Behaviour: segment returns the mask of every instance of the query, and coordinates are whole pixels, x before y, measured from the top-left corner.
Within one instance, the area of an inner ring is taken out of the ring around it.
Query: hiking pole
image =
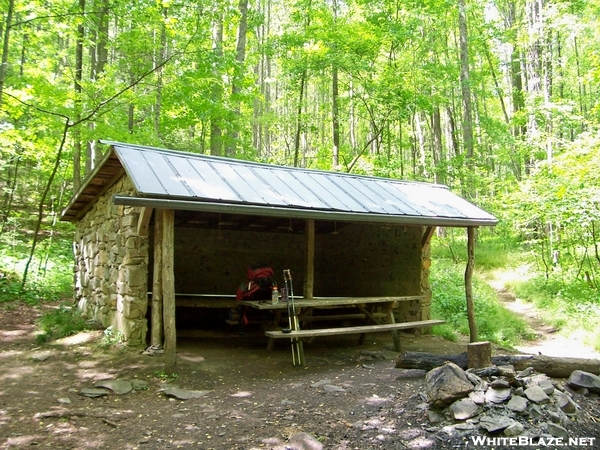
[[[284,269],[283,273],[284,283],[287,295],[287,302],[288,322],[289,328],[282,331],[285,333],[291,333],[294,329],[292,321],[293,320],[291,310],[291,303],[289,298],[290,288],[288,279],[288,275]],[[293,365],[296,366],[296,362],[294,344],[294,340],[295,339],[291,338],[291,345]]]
[[[291,306],[293,319],[292,318],[291,326],[294,331],[299,331],[300,329],[299,323],[295,307],[295,302],[294,298],[293,285],[290,269],[284,270],[284,278],[287,282],[289,298],[287,302],[291,302]],[[292,342],[292,351],[294,351],[294,347],[297,353],[298,359],[298,365],[304,365],[303,359],[302,342],[298,338],[294,338]]]

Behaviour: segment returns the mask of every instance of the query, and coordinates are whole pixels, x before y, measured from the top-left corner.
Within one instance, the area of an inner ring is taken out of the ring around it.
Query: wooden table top
[[[380,296],[376,297],[315,297],[311,299],[297,298],[294,299],[295,308],[317,307],[346,306],[361,305],[371,303],[388,303],[404,301],[422,300],[423,296]],[[280,302],[272,305],[270,300],[255,301],[255,300],[238,301],[239,304],[262,310],[281,309],[288,309],[288,302]]]

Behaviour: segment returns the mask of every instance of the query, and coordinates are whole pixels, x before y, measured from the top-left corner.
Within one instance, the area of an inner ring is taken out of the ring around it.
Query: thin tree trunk
[[[239,130],[241,122],[240,111],[241,99],[239,98],[242,90],[242,83],[244,71],[244,65],[246,54],[247,23],[248,13],[248,0],[240,0],[238,7],[240,14],[240,21],[238,27],[236,49],[236,65],[232,82],[232,88],[231,101],[234,106],[233,111],[233,120],[236,122],[232,124],[232,128],[226,144],[226,156],[235,156],[239,138]]]
[[[222,14],[213,22],[212,39],[214,61],[213,62],[213,76],[211,93],[211,97],[214,109],[211,115],[210,148],[211,155],[221,156],[222,150],[222,120],[221,116],[222,98],[223,92],[221,82],[221,72],[219,68],[223,54],[223,18]]]
[[[333,152],[332,167],[335,169],[339,164],[340,135],[339,112],[339,107],[338,103],[339,99],[338,76],[338,70],[334,63],[332,70],[332,126],[333,148]]]
[[[439,184],[445,184],[445,173],[446,169],[443,163],[442,135],[441,122],[441,115],[439,106],[437,105],[433,108],[432,115],[432,153],[434,164],[434,170],[435,182]]]
[[[156,71],[157,75],[157,81],[156,98],[154,112],[154,132],[159,141],[162,139],[160,128],[162,104],[163,76],[163,70],[162,63],[167,57],[167,47],[166,24],[168,17],[168,8],[164,7],[162,11],[164,20],[161,27],[160,36],[160,44],[159,53],[156,59],[158,60],[156,65],[161,67]]]
[[[82,90],[83,60],[83,47],[85,35],[85,29],[82,21],[77,28],[76,54],[75,57],[75,78],[74,82],[75,100],[75,106],[78,122],[81,118],[82,98],[81,100]],[[78,191],[82,181],[81,168],[82,142],[81,144],[81,131],[79,127],[75,127],[73,134],[73,186],[74,192]],[[85,13],[86,4],[84,0],[79,0],[79,6],[82,17]]]
[[[2,227],[0,231],[0,235],[4,234],[6,224],[7,224],[12,209],[12,205],[14,197],[14,193],[16,189],[18,178],[18,172],[21,159],[20,155],[16,155],[12,158],[14,162],[13,174],[10,177],[10,173],[7,173],[7,179],[12,179],[8,184],[6,193],[5,194],[5,202],[2,215]]]
[[[302,73],[300,81],[300,89],[298,98],[297,113],[296,124],[296,128],[294,142],[294,167],[298,167],[299,158],[300,152],[300,140],[302,129],[302,116],[303,104],[305,85],[307,74],[306,68]]]
[[[473,129],[472,118],[471,92],[469,62],[469,53],[466,9],[465,0],[459,0],[459,23],[460,45],[460,57],[461,67],[460,74],[463,110],[463,122],[462,126],[463,132],[463,144],[465,148],[466,156],[471,165],[474,154]]]
[[[474,266],[475,227],[467,227],[468,240],[467,247],[467,263],[465,273],[465,292],[467,308],[467,313],[470,335],[470,342],[477,342],[477,329],[475,317],[472,288],[472,277]]]
[[[2,57],[0,65],[0,107],[2,107],[3,101],[3,95],[6,73],[8,66],[9,43],[10,37],[10,33],[12,25],[12,18],[14,11],[14,0],[9,0],[7,13],[4,31],[2,51]]]

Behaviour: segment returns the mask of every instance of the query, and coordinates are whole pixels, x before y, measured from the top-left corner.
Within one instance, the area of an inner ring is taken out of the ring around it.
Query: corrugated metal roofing
[[[280,166],[112,142],[112,166],[116,155],[139,194],[135,197],[116,196],[115,203],[194,210],[234,212],[285,217],[310,217],[320,219],[408,223],[428,225],[464,226],[493,225],[497,222],[493,216],[449,191],[445,186],[357,175]],[[78,196],[85,196],[86,187],[95,179],[94,174],[63,214],[63,220],[76,220],[81,206]],[[100,166],[95,175],[103,173]],[[111,161],[110,155],[104,162]]]

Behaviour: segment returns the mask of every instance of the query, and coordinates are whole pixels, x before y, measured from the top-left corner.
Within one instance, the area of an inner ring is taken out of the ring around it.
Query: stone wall
[[[106,328],[111,327],[114,333],[120,333],[122,339],[132,346],[140,346],[145,345],[147,326],[146,320],[148,280],[148,238],[137,236],[137,224],[140,207],[114,206],[111,199],[114,194],[126,195],[134,192],[133,187],[128,178],[125,176],[95,202],[93,208],[77,223],[74,242],[75,270],[75,297],[78,305],[86,317],[96,320]]]

